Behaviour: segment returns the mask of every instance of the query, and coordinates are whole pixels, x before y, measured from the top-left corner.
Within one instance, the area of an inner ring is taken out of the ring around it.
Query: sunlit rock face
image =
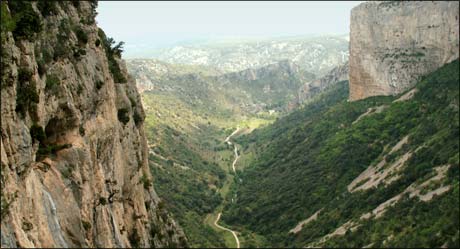
[[[45,15],[34,1],[31,5],[40,20],[43,29],[36,33],[34,40],[15,39],[11,31],[2,36],[1,114],[1,182],[2,188],[1,247],[151,247],[173,247],[184,246],[188,243],[182,231],[164,208],[151,185],[152,176],[149,172],[147,148],[143,125],[144,113],[134,81],[127,73],[122,59],[115,58],[121,73],[127,80],[123,83],[115,82],[109,67],[107,52],[101,42],[102,38],[94,21],[95,5],[91,2],[52,2],[55,7],[52,12]],[[82,30],[88,37],[78,34],[78,29]]]
[[[451,2],[443,1],[418,2],[412,1],[390,1],[386,2],[370,2],[364,3],[352,9],[351,14],[349,73],[350,87],[350,100],[357,100],[376,95],[394,95],[402,92],[413,86],[420,76],[433,71],[446,63],[458,58],[459,54],[459,3],[455,1]]]

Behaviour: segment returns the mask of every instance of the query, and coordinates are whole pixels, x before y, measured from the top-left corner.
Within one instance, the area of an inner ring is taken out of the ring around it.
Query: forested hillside
[[[395,97],[373,97],[354,102],[347,102],[348,90],[347,82],[342,82],[332,87],[313,102],[270,125],[240,138],[236,141],[244,147],[243,157],[251,155],[240,175],[242,180],[235,188],[238,197],[235,203],[224,209],[224,221],[236,230],[250,230],[265,237],[269,242],[261,246],[292,246],[361,247],[365,246],[382,247],[459,247],[459,63],[458,59],[422,78],[415,88]]]
[[[186,232],[190,245],[194,247],[225,247],[224,235],[209,225],[214,222],[209,215],[215,211],[222,202],[233,179],[230,171],[233,152],[224,140],[238,124],[242,127],[253,127],[271,122],[276,118],[262,111],[258,114],[251,114],[241,107],[239,101],[244,99],[239,90],[234,88],[224,89],[215,82],[206,77],[201,75],[199,69],[187,67],[170,66],[170,72],[166,75],[160,75],[148,71],[143,73],[151,78],[154,83],[154,89],[143,91],[142,98],[146,113],[145,123],[149,149],[150,169],[155,176],[154,181],[144,180],[145,185],[153,185],[164,200],[162,204],[173,213]],[[133,74],[139,77],[140,71]],[[183,70],[190,72],[182,74]]]

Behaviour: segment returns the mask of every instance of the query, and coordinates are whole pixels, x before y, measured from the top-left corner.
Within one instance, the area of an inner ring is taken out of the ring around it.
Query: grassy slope
[[[319,239],[349,220],[356,220],[363,214],[373,209],[381,203],[400,193],[411,183],[429,178],[436,166],[451,164],[448,175],[442,184],[451,185],[451,190],[427,203],[405,198],[380,219],[367,221],[355,232],[349,232],[344,236],[328,240],[323,246],[349,246],[358,247],[370,244],[374,246],[425,246],[458,245],[459,237],[458,179],[459,157],[459,95],[458,60],[427,76],[417,86],[419,92],[409,101],[391,103],[396,97],[374,97],[350,103],[346,101],[348,95],[347,82],[342,82],[304,108],[295,112],[265,128],[256,130],[238,141],[254,158],[242,175],[243,183],[237,187],[239,205],[230,205],[225,211],[224,221],[237,229],[248,229],[262,235],[269,240],[267,245],[290,246],[302,247]],[[402,153],[411,151],[413,155],[402,170],[402,177],[388,186],[350,194],[346,188],[349,183],[370,165],[374,165],[399,141],[408,134],[410,140],[391,160],[396,160]],[[299,222],[307,218],[321,208],[325,209],[316,221],[308,224],[295,236],[287,232]],[[389,106],[383,112],[367,116],[355,124],[351,124],[369,108],[383,105]],[[391,235],[392,239],[383,243]]]

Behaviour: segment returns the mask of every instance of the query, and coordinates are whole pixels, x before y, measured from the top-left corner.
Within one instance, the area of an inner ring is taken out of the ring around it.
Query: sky
[[[214,39],[221,39],[241,37],[247,38],[296,36],[316,34],[349,34],[349,26],[350,10],[361,2],[355,1],[330,2],[274,1],[269,2],[257,1],[198,1],[194,2],[166,1],[99,1],[96,20],[105,33],[116,40],[125,42],[125,55],[140,49],[154,49]]]

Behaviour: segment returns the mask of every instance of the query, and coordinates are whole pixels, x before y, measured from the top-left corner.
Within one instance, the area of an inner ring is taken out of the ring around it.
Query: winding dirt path
[[[232,230],[225,227],[219,225],[218,222],[220,219],[222,213],[219,213],[214,223],[214,224],[216,227],[226,231],[231,232],[235,239],[237,244],[237,248],[240,248],[240,243],[235,231]]]
[[[238,127],[235,131],[226,138],[225,141],[227,144],[232,145],[234,146],[234,150],[235,158],[232,164],[232,168],[234,173],[236,173],[235,165],[237,161],[239,158],[239,156],[237,146],[232,144],[232,142],[230,142],[230,138],[236,134],[239,130],[240,128]]]
[[[236,134],[239,130],[240,129],[239,127],[223,141],[227,143],[227,144],[232,145],[234,146],[234,150],[235,158],[232,164],[232,168],[234,173],[236,173],[235,165],[237,161],[239,158],[237,146],[231,142],[230,143],[230,138]],[[240,248],[240,242],[236,233],[236,232],[230,229],[219,225],[218,222],[219,221],[222,214],[223,213],[219,212],[215,221],[214,222],[215,227],[228,232],[231,232],[233,236],[235,239],[237,246],[237,248]]]

